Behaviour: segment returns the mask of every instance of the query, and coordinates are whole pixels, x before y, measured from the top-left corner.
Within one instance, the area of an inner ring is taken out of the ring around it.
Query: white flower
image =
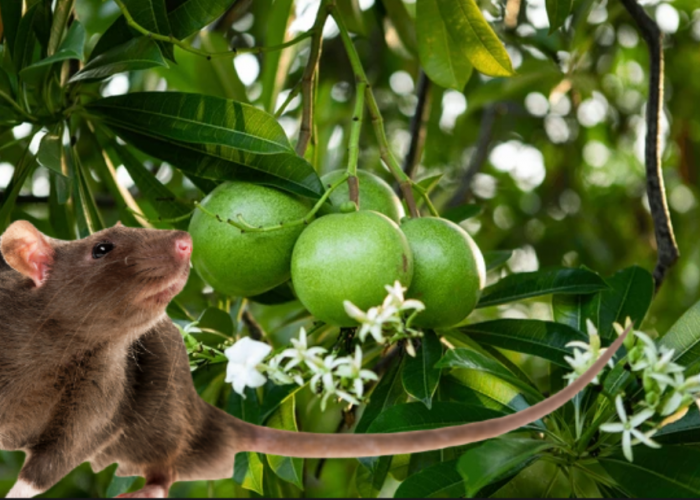
[[[326,353],[326,349],[319,347],[308,348],[307,337],[306,331],[302,326],[299,333],[299,339],[291,339],[293,347],[285,350],[278,356],[282,359],[289,358],[292,360],[284,368],[288,371],[304,361],[308,366],[314,364],[318,358],[318,355]]]
[[[586,319],[587,330],[589,337],[589,345],[582,341],[573,341],[566,344],[566,347],[574,348],[573,353],[574,357],[566,356],[564,358],[574,370],[574,372],[566,375],[565,378],[569,380],[569,384],[585,373],[607,350],[601,347],[601,340],[596,327],[590,319]],[[591,382],[596,385],[599,383],[598,376]],[[614,366],[612,360],[607,363],[611,368]]]
[[[397,280],[393,286],[386,285],[385,288],[387,290],[388,294],[381,307],[385,309],[392,307],[396,308],[399,311],[403,311],[412,309],[418,311],[422,311],[425,309],[425,305],[420,301],[413,299],[404,300],[404,293],[407,289]]]
[[[266,378],[258,369],[258,365],[265,359],[272,349],[269,345],[253,340],[248,337],[244,337],[229,348],[225,350],[225,354],[229,361],[227,368],[226,383],[232,383],[234,391],[243,396],[246,387],[257,388],[265,384]]]
[[[365,313],[349,301],[344,301],[344,306],[347,314],[361,324],[358,336],[363,343],[369,333],[379,344],[384,343],[386,339],[383,334],[384,323],[396,323],[401,321],[398,315],[398,310],[395,306],[381,307],[374,307],[370,309]]]
[[[315,388],[319,382],[323,382],[323,392],[334,392],[336,387],[335,375],[334,371],[337,367],[350,362],[350,358],[337,358],[331,354],[325,357],[322,363],[308,366],[313,370],[314,374],[310,382],[311,387]]]
[[[607,423],[600,426],[600,431],[611,433],[622,433],[622,443],[623,453],[629,462],[633,462],[632,445],[641,442],[652,448],[660,448],[659,444],[650,439],[656,431],[644,433],[637,429],[641,425],[654,415],[654,410],[648,409],[643,410],[629,419],[624,408],[622,397],[618,395],[615,401],[617,412],[621,422],[617,423]],[[632,437],[636,438],[635,442],[632,441]]]
[[[363,357],[363,352],[359,345],[356,345],[354,358],[345,358],[350,360],[348,363],[338,367],[336,372],[340,377],[352,380],[354,394],[359,398],[363,397],[365,380],[378,380],[378,376],[370,370],[362,369]]]

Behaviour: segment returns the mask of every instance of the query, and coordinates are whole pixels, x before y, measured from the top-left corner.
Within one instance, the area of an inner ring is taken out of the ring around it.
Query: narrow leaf
[[[593,293],[607,288],[605,281],[595,273],[584,269],[564,269],[512,274],[502,279],[498,282],[484,290],[477,307],[484,307],[502,304],[539,296],[556,293],[561,294],[580,294]]]
[[[37,38],[34,32],[34,24],[38,15],[40,4],[35,4],[26,11],[18,25],[13,56],[13,61],[18,72],[25,67],[31,65],[34,55]]]
[[[4,28],[4,37],[5,43],[9,50],[11,56],[15,56],[15,43],[22,15],[22,2],[15,0],[0,0],[0,10],[2,17],[2,21]]]
[[[546,8],[549,20],[550,27],[549,31],[550,35],[562,26],[571,12],[572,6],[572,0],[546,0]]]
[[[461,222],[470,218],[474,217],[478,215],[482,212],[482,208],[480,205],[470,204],[466,204],[461,206],[450,209],[444,212],[441,216],[446,219],[459,224]]]
[[[263,484],[264,466],[257,453],[246,452],[236,454],[234,465],[234,471],[233,480],[244,488],[255,492],[260,495],[264,494]]]
[[[442,345],[438,336],[431,330],[426,330],[420,348],[417,352],[415,357],[407,357],[402,372],[402,379],[403,385],[407,393],[425,404],[429,410],[432,405],[432,399],[439,383],[441,371],[435,368],[436,363],[439,361],[442,355]]]
[[[418,0],[416,7],[416,29],[418,37],[418,51],[422,67],[431,80],[443,87],[462,91],[470,77],[472,72],[472,66],[468,59],[465,49],[457,43],[451,36],[447,26],[448,21],[443,17],[439,4],[439,0]]]
[[[381,0],[385,8],[389,18],[396,31],[403,47],[407,50],[409,54],[415,56],[417,52],[416,48],[417,44],[417,37],[416,32],[419,28],[416,26],[407,10],[403,0]]]
[[[452,38],[456,43],[466,54],[474,68],[487,75],[496,77],[501,76],[512,76],[514,72],[510,58],[503,44],[485,19],[478,5],[475,0],[455,0],[450,2],[438,1],[440,13]]]
[[[486,271],[490,270],[495,269],[506,263],[511,257],[514,251],[508,250],[503,250],[501,251],[489,251],[483,252],[484,262],[485,260]]]
[[[311,198],[319,198],[324,189],[316,172],[310,164],[294,153],[288,153],[272,155],[259,155],[244,153],[224,146],[208,145],[200,145],[153,138],[124,129],[111,126],[115,133],[145,153],[167,162],[180,169],[186,174],[206,179],[220,180],[238,180],[268,185]]]
[[[41,140],[37,154],[37,160],[40,165],[53,171],[63,176],[62,163],[62,149],[63,149],[61,137],[57,134],[46,134]]]
[[[680,420],[664,427],[654,435],[653,439],[658,442],[667,445],[675,444],[688,446],[693,445],[695,446],[700,445],[700,412],[696,405],[691,405],[686,416]]]
[[[274,455],[267,455],[268,463],[277,476],[303,490],[303,459],[278,456]],[[295,397],[290,397],[280,407],[276,413],[268,420],[267,425],[272,428],[289,431],[298,431],[295,412]]]
[[[181,40],[198,31],[218,18],[225,13],[228,8],[232,6],[235,0],[176,0],[172,3],[176,5],[168,12],[168,20],[173,34],[177,39]]]
[[[406,401],[406,395],[402,384],[402,380],[401,376],[403,363],[397,359],[382,377],[370,396],[369,401],[363,412],[360,420],[355,429],[355,433],[366,433],[369,428],[376,418],[388,408],[395,405]]]
[[[112,479],[107,489],[106,494],[106,498],[114,498],[122,494],[127,492],[135,483],[139,479],[138,476],[126,477],[120,477],[115,474]]]
[[[293,59],[290,54],[282,51],[276,51],[267,54],[263,60],[261,76],[262,88],[261,102],[265,110],[272,113],[276,105],[277,98],[286,78],[290,66]],[[292,18],[293,0],[278,0],[272,3],[271,10],[267,22],[267,29],[265,33],[265,43],[269,46],[284,44],[288,26]],[[338,7],[342,9],[342,5],[347,2],[341,2]]]
[[[20,75],[26,80],[31,80],[40,77],[49,67],[55,63],[70,59],[83,60],[84,56],[83,50],[86,36],[84,28],[78,21],[74,21],[58,51],[54,55],[40,60],[22,70]]]
[[[403,482],[401,484],[394,494],[394,498],[458,498],[464,495],[464,479],[457,469],[458,459],[433,465],[411,476]]]
[[[523,439],[498,438],[486,442],[466,452],[459,460],[457,468],[464,479],[465,488],[467,497],[473,497],[484,487],[510,474],[525,467],[534,460],[543,452],[553,447],[551,443],[539,440]]]
[[[700,368],[700,302],[698,302],[682,315],[679,319],[659,341],[658,344],[667,348],[675,350],[674,361],[686,367],[688,373],[696,374]]]
[[[565,347],[567,343],[575,340],[587,342],[588,336],[566,325],[546,321],[519,319],[502,319],[473,324],[457,329],[478,342],[513,351],[539,356],[563,367],[569,367],[563,357],[571,354],[571,348]]]
[[[272,115],[249,105],[217,97],[177,92],[137,92],[107,98],[92,102],[86,107],[90,112],[99,116],[109,124],[128,129],[144,134],[190,143],[227,146],[239,150],[259,154],[289,153],[293,151],[285,132]]]
[[[634,459],[633,463],[628,462],[621,453],[606,458],[600,459],[600,463],[613,480],[631,497],[648,498],[696,498],[700,496],[700,450],[687,446],[666,446],[657,450],[640,445],[633,448]]]
[[[68,82],[100,80],[121,72],[138,70],[161,66],[168,66],[158,46],[153,40],[146,37],[140,37],[129,41],[122,45],[113,48],[88,62],[83,69],[74,75]]]
[[[165,0],[123,0],[127,9],[130,14],[138,24],[147,30],[154,33],[167,36],[171,36],[171,30],[166,9],[166,4]],[[173,45],[168,43],[160,42],[158,44],[163,54],[169,59],[173,60]]]
[[[436,368],[456,368],[472,370],[493,375],[509,383],[524,393],[532,396],[537,399],[542,399],[542,397],[536,389],[528,385],[497,361],[471,349],[460,348],[449,350],[441,360],[436,364]]]

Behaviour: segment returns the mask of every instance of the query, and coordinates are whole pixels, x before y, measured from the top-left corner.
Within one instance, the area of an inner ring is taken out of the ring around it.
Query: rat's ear
[[[9,227],[0,240],[0,250],[5,260],[12,268],[33,280],[37,287],[41,286],[47,276],[54,259],[54,250],[48,238],[36,229],[31,223],[24,221],[17,221]]]
[[[117,221],[117,223],[113,226],[116,227],[124,227],[124,226],[121,221]]]

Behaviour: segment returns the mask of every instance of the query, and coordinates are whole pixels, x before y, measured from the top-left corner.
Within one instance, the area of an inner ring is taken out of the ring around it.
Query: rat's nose
[[[193,247],[192,238],[188,235],[183,236],[179,237],[175,240],[175,247],[176,253],[179,257],[183,259],[187,259],[191,256]]]

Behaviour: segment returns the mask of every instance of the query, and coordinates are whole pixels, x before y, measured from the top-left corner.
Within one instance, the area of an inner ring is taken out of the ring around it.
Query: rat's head
[[[36,298],[47,318],[63,323],[70,323],[72,330],[93,338],[106,334],[111,335],[136,331],[140,335],[163,317],[167,305],[183,288],[189,275],[192,240],[186,232],[125,228],[121,224],[76,241],[61,241],[46,237],[27,221],[17,221],[9,227],[0,240],[0,249],[7,264],[27,278],[22,284],[26,292]]]

